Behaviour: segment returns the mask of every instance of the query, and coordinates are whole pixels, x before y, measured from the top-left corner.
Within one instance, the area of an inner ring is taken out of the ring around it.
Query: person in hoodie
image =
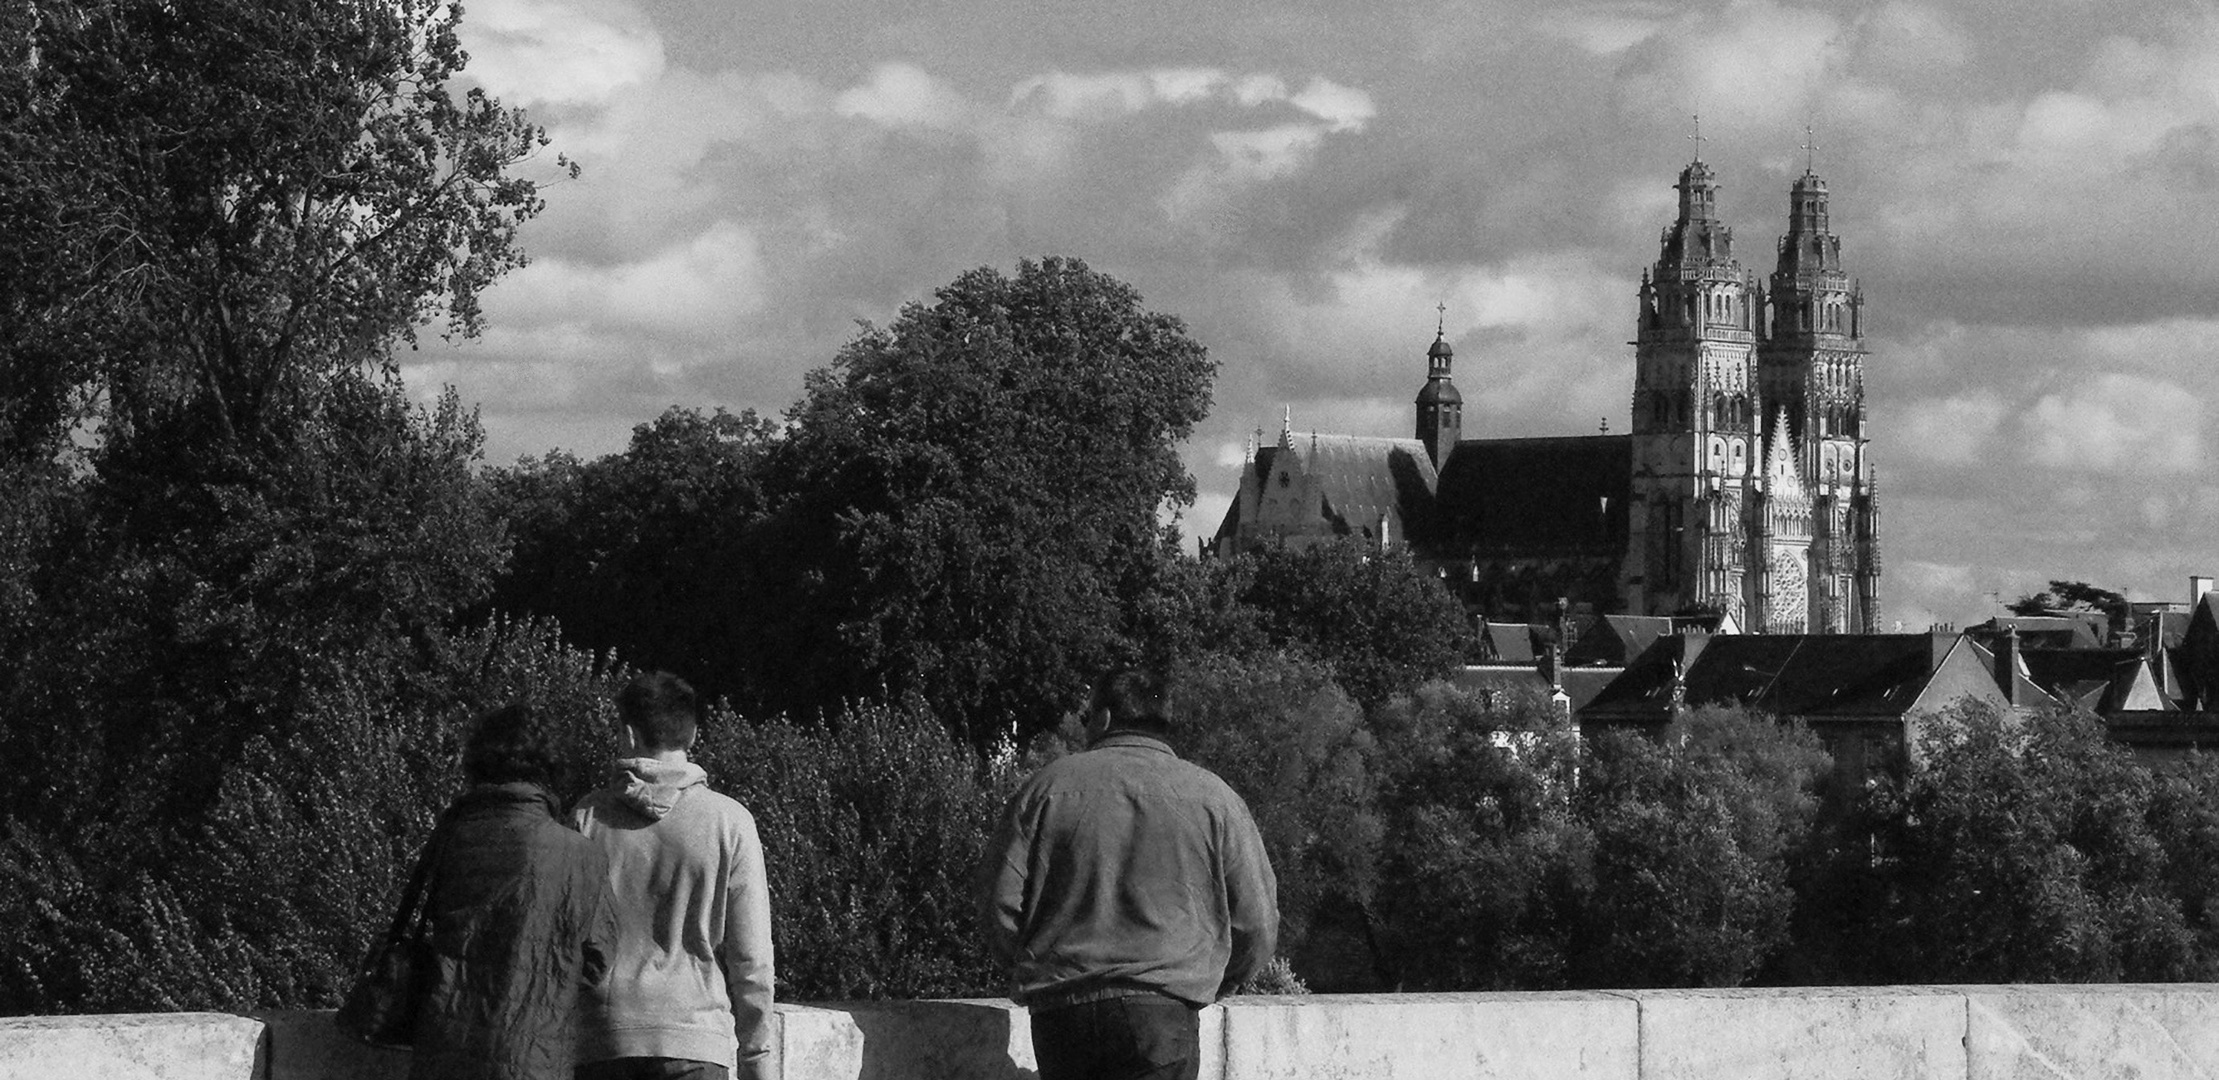
[[[580,832],[606,856],[617,930],[608,976],[587,994],[581,1022],[577,1080],[679,1080],[767,1080],[773,984],[772,936],[763,850],[753,816],[738,801],[710,789],[704,770],[687,759],[697,732],[698,702],[692,687],[674,675],[659,672],[637,677],[616,696],[622,754],[607,785],[581,799],[573,814]]]

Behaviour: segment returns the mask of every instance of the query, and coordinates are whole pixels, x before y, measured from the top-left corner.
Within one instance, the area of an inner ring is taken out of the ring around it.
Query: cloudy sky
[[[1150,307],[1180,315],[1221,365],[1214,411],[1186,453],[1204,492],[1186,527],[1208,534],[1230,497],[1245,438],[1292,408],[1296,429],[1407,435],[1439,304],[1445,305],[1471,437],[1626,430],[1635,286],[1673,212],[1672,180],[1691,155],[1695,113],[1743,254],[1766,271],[1810,125],[1847,263],[1868,294],[1868,405],[1883,502],[1884,622],[1976,621],[2051,577],[2080,578],[2147,598],[2176,597],[2189,574],[2219,572],[2219,486],[2205,429],[2219,383],[2219,5],[2209,0],[1958,0],[1948,3],[1105,0],[1085,5],[939,0],[889,6],[852,0],[470,0],[465,31],[475,79],[541,121],[584,178],[552,185],[526,239],[537,260],[489,295],[490,332],[462,346],[427,345],[406,371],[421,393],[450,383],[481,404],[495,461],[557,448],[605,454],[669,404],[780,412],[864,318],[880,322],[968,268],[1072,254],[1140,289]]]

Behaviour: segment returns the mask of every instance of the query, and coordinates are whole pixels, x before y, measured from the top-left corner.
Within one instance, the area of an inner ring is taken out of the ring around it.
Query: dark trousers
[[[1199,1011],[1183,1002],[1151,993],[1110,999],[1030,1013],[1030,1027],[1040,1080],[1196,1080],[1199,1069]]]
[[[727,1080],[728,1072],[724,1065],[687,1059],[656,1057],[625,1057],[580,1064],[575,1071],[575,1080]]]

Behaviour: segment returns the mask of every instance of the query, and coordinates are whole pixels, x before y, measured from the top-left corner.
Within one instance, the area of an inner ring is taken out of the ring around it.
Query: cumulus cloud
[[[467,19],[471,77],[492,89],[508,106],[570,105],[603,101],[620,88],[654,80],[663,73],[665,60],[661,36],[640,12],[617,0],[480,0],[470,5]]]
[[[2099,374],[2066,391],[2042,395],[2024,424],[2023,438],[2036,462],[2062,471],[2133,475],[2191,474],[2204,472],[2201,401],[2173,383],[2122,374]]]
[[[1903,436],[1898,455],[1947,465],[1972,465],[1988,460],[1995,449],[1990,443],[2012,409],[1997,392],[1988,388],[1942,399],[1909,403],[1899,425],[1889,425]]]
[[[1609,0],[1426,7],[1401,1],[1186,10],[1176,36],[1118,3],[1073,12],[987,1],[866,24],[835,4],[752,11],[668,0],[486,0],[465,21],[474,78],[543,121],[586,176],[547,188],[548,211],[524,236],[541,261],[487,295],[494,328],[482,342],[415,358],[411,383],[453,382],[485,401],[497,455],[561,445],[600,451],[671,402],[777,410],[864,318],[881,321],[967,268],[1051,253],[1076,255],[1140,288],[1153,307],[1181,314],[1222,365],[1216,409],[1186,453],[1208,502],[1188,523],[1212,528],[1235,479],[1223,459],[1291,403],[1301,428],[1402,435],[1441,303],[1474,432],[1524,436],[1624,429],[1634,277],[1653,258],[1697,111],[1745,264],[1767,272],[1789,185],[1809,161],[1830,180],[1846,264],[1868,292],[1868,390],[1885,488],[1892,610],[1955,618],[1979,591],[1932,568],[1987,566],[2153,589],[2172,580],[2219,525],[2219,495],[2183,486],[2203,454],[2201,402],[2219,393],[2219,265],[2201,228],[2219,187],[2219,16],[2202,9],[2029,0],[2001,19],[1930,0],[1811,5],[1775,0]]]

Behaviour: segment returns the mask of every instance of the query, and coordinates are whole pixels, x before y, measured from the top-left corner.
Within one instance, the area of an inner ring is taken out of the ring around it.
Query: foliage
[[[742,801],[754,814],[766,847],[781,999],[796,1000],[990,995],[999,991],[1000,974],[992,966],[978,919],[973,882],[1003,802],[1019,780],[1008,754],[986,762],[949,735],[943,722],[913,703],[898,706],[858,705],[820,725],[801,726],[780,718],[752,725],[721,711],[706,724],[694,757],[710,772],[712,785]]]
[[[1737,709],[1698,709],[1673,722],[1658,740],[1627,731],[1605,731],[1590,739],[1574,810],[1593,835],[1593,893],[1584,911],[1573,979],[1589,986],[1729,986],[1741,984],[1787,945],[1793,899],[1788,883],[1789,865],[1818,812],[1817,786],[1832,764],[1813,736],[1801,727]]]
[[[771,425],[751,412],[738,415],[673,407],[651,423],[636,426],[627,450],[585,463],[559,451],[488,475],[499,512],[516,536],[515,558],[489,601],[494,610],[531,613],[556,619],[569,641],[593,651],[615,650],[634,667],[679,672],[710,698],[760,699],[758,684],[784,675],[744,662],[765,651],[760,632],[769,624],[752,599],[764,590],[756,578],[765,571],[747,537],[765,511],[762,464],[776,437]]]
[[[609,755],[609,683],[588,658],[565,648],[545,624],[500,625],[456,636],[433,669],[399,687],[341,663],[303,700],[301,720],[284,735],[255,736],[221,765],[215,802],[205,815],[154,839],[101,822],[67,840],[16,819],[0,843],[0,971],[0,1012],[22,1012],[307,1007],[332,1005],[367,946],[389,921],[402,882],[438,811],[460,790],[459,750],[468,722],[494,704],[524,700],[547,714],[569,761],[599,761]]]
[[[1262,548],[1237,557],[1222,571],[1241,583],[1239,600],[1254,609],[1263,634],[1272,645],[1297,649],[1330,665],[1339,684],[1368,708],[1452,672],[1473,649],[1471,626],[1458,603],[1437,578],[1420,570],[1403,551],[1379,553],[1351,540],[1296,549]]]
[[[1206,411],[1214,366],[1176,318],[1146,311],[1133,289],[1072,259],[1021,262],[1015,278],[980,268],[937,291],[933,304],[910,304],[887,329],[868,327],[825,369],[812,373],[773,462],[781,504],[758,549],[776,568],[760,610],[780,620],[757,663],[787,674],[770,709],[814,708],[843,698],[917,695],[983,745],[998,736],[1026,737],[1053,725],[1057,713],[1042,704],[1067,700],[1105,663],[1136,651],[1128,633],[1167,548],[1158,510],[1192,501],[1193,486],[1174,448]]]
[[[1883,836],[1898,935],[1884,940],[1896,969],[1930,980],[1981,982],[2160,980],[2186,977],[2192,937],[2167,878],[2167,855],[2150,823],[2154,781],[2091,715],[2055,709],[2026,716],[1967,702],[1954,707],[1928,726],[1917,748],[1920,764],[1891,792],[1890,819]],[[2191,827],[2214,811],[2201,793],[2175,787],[2170,815]]]
[[[1380,840],[1380,823],[1372,807],[1371,740],[1361,713],[1319,665],[1291,657],[1267,656],[1246,660],[1206,654],[1179,669],[1175,683],[1175,741],[1180,753],[1222,777],[1247,803],[1257,823],[1278,882],[1282,956],[1303,957],[1319,917],[1362,902],[1372,890],[1374,852]]]
[[[521,260],[514,233],[540,206],[534,184],[508,172],[545,142],[539,130],[477,89],[457,95],[451,83],[466,61],[457,36],[459,8],[427,0],[215,0],[183,6],[156,0],[76,0],[39,6],[8,30],[7,93],[0,93],[0,245],[11,253],[0,275],[0,460],[43,460],[64,447],[71,427],[92,419],[105,441],[151,438],[179,450],[187,438],[223,449],[282,440],[324,390],[366,370],[391,372],[390,345],[413,340],[416,325],[442,316],[465,335],[479,328],[478,292]]]
[[[104,470],[73,493],[67,525],[49,532],[38,576],[43,599],[12,668],[0,680],[0,707],[18,719],[0,737],[10,758],[44,762],[32,781],[10,786],[0,807],[34,822],[135,821],[148,833],[204,812],[226,765],[253,738],[285,739],[305,720],[321,683],[352,671],[379,682],[424,666],[440,651],[450,613],[484,593],[501,555],[500,539],[468,468],[479,438],[476,422],[450,396],[430,411],[412,407],[399,391],[359,384],[327,403],[320,426],[302,433],[287,455],[241,459],[222,481],[161,475],[151,446],[111,446]],[[122,774],[135,782],[118,793],[108,781]]]
[[[2065,612],[2100,612],[2107,616],[2110,626],[2115,630],[2125,627],[2128,622],[2130,608],[2128,600],[2123,594],[2083,582],[2052,579],[2045,590],[2022,596],[2005,606],[2016,615],[2037,616]]]
[[[1566,986],[1577,915],[1593,889],[1589,832],[1571,813],[1570,799],[1580,740],[1539,695],[1497,696],[1433,683],[1372,713],[1383,830],[1376,887],[1367,898],[1376,977],[1384,987],[1413,990],[1543,989]]]

